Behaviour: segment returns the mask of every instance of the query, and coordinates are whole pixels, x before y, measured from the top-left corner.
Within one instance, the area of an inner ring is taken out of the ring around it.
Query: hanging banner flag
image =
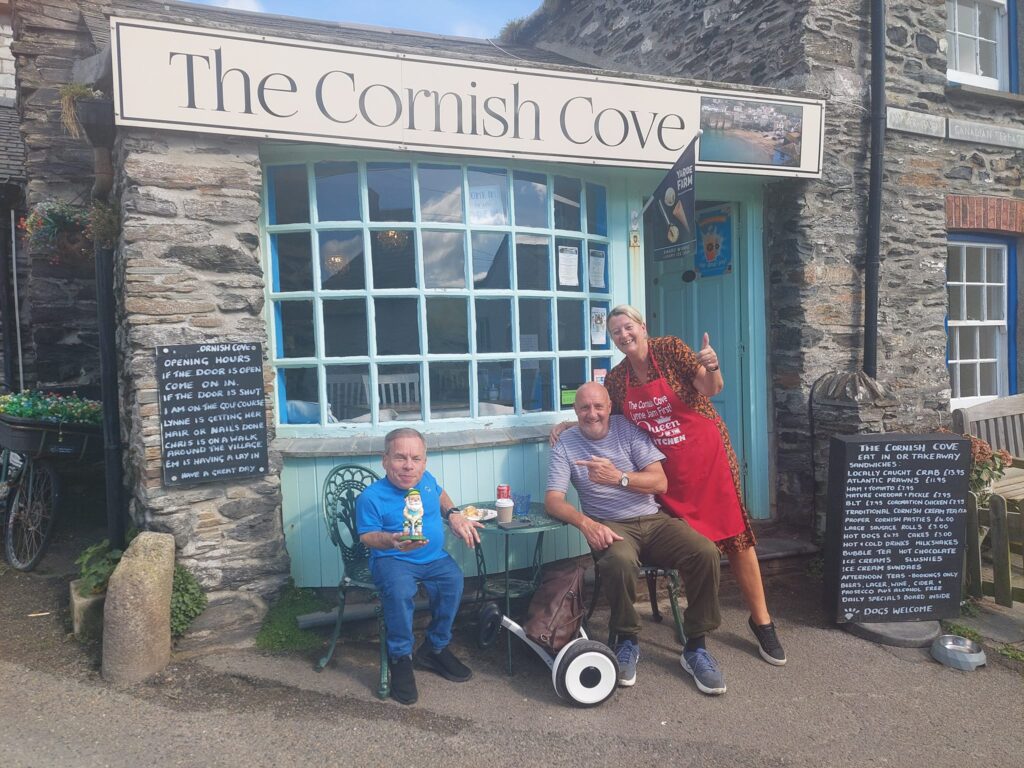
[[[699,132],[683,151],[675,163],[655,190],[647,205],[657,210],[647,218],[653,250],[653,260],[660,261],[690,257],[696,252],[697,232],[695,218],[695,147]]]

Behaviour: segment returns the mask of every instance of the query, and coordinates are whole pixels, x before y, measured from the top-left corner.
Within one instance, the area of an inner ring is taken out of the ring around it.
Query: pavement
[[[1024,664],[999,652],[1009,645],[1024,652],[1024,605],[1004,610],[986,599],[956,623],[979,632],[989,663],[968,673],[935,663],[925,648],[899,648],[870,643],[834,625],[824,615],[818,563],[810,553],[786,555],[791,547],[782,541],[779,556],[764,563],[767,596],[790,661],[782,668],[762,662],[747,628],[741,596],[725,572],[722,587],[723,624],[707,643],[725,673],[729,691],[718,698],[701,695],[680,665],[670,617],[661,625],[650,620],[650,605],[638,604],[644,623],[637,683],[592,709],[578,709],[557,698],[547,666],[514,637],[514,675],[506,675],[504,644],[485,651],[476,648],[469,626],[457,630],[453,650],[475,670],[471,681],[456,685],[428,672],[417,672],[420,702],[411,707],[376,699],[377,643],[361,631],[345,635],[334,661],[322,674],[312,670],[319,652],[272,654],[242,649],[174,662],[163,673],[141,685],[117,690],[98,677],[96,648],[83,648],[63,637],[62,575],[0,574],[0,765],[9,768],[48,766],[356,766],[741,766],[899,766],[1020,768],[1024,751]],[[602,639],[608,613],[600,606],[594,618],[595,636]],[[31,588],[41,595],[36,602],[5,599]],[[48,608],[50,617],[27,617]]]

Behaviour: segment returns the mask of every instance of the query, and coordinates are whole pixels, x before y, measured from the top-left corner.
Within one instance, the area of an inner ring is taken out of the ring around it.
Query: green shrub
[[[105,539],[100,542],[92,545],[83,550],[75,562],[79,567],[79,594],[85,597],[105,592],[109,579],[121,558],[124,552],[119,549],[112,549],[109,540]]]
[[[183,635],[196,617],[200,615],[207,605],[208,601],[206,596],[194,575],[180,564],[175,564],[171,600],[171,631],[172,637],[179,637]]]

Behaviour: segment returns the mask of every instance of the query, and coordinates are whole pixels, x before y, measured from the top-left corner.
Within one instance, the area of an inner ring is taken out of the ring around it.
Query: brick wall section
[[[248,622],[262,612],[262,599],[274,595],[289,574],[280,517],[280,457],[272,455],[271,472],[266,478],[210,483],[187,488],[162,487],[154,353],[156,345],[233,341],[268,343],[263,313],[264,289],[259,244],[262,175],[256,142],[226,137],[121,129],[115,159],[124,222],[116,286],[122,309],[119,329],[128,457],[133,517],[146,520],[150,529],[174,534],[180,558],[196,574],[217,605],[217,626],[208,625],[222,640],[226,629]],[[272,400],[272,368],[264,366],[268,405]],[[268,422],[273,439],[273,413],[268,407]]]
[[[964,231],[987,232],[1010,235],[1024,235],[1024,199],[1018,200],[986,196],[946,195],[946,218],[947,228],[951,231]]]
[[[78,24],[80,3],[69,0],[13,0],[15,40],[11,47],[15,59],[21,129],[26,149],[26,203],[30,207],[45,199],[58,198],[81,204],[89,202],[94,154],[85,140],[68,137],[60,125],[59,86],[70,81],[74,60],[95,53],[88,32]],[[98,382],[98,358],[95,284],[91,262],[68,265],[52,265],[50,253],[28,252],[28,272],[20,278],[26,384],[93,383]]]

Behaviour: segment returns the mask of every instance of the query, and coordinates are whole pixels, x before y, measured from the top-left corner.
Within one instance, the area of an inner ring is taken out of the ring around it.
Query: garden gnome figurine
[[[412,489],[405,495],[405,506],[403,514],[403,537],[414,540],[419,540],[423,538],[422,533],[422,520],[424,511],[421,497],[418,491]]]

